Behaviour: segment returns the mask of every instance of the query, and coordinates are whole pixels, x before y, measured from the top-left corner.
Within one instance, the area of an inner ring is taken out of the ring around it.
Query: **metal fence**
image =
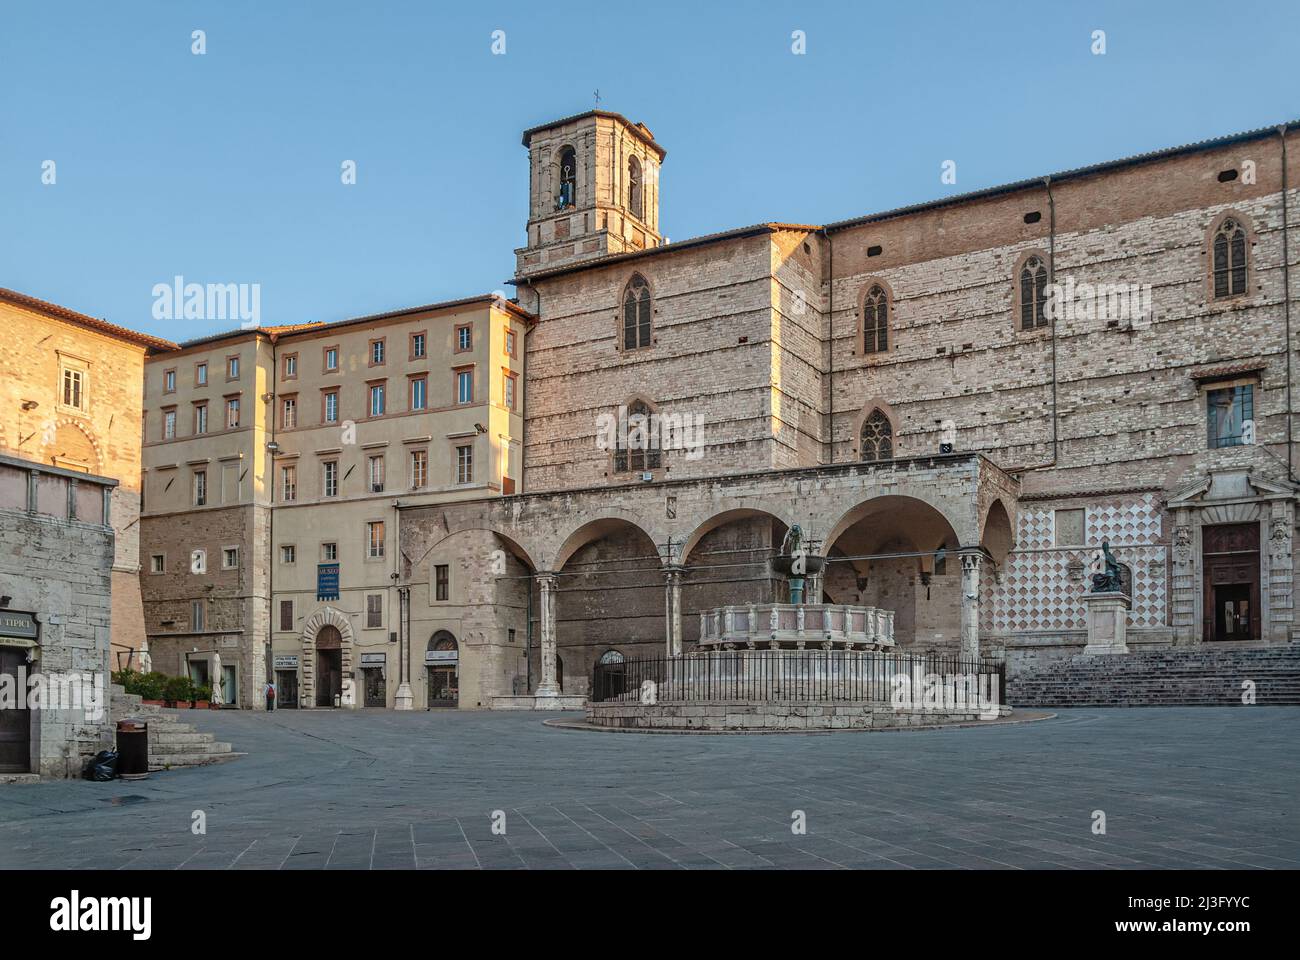
[[[891,702],[902,688],[918,702],[925,696],[966,695],[972,703],[978,695],[1006,704],[1006,669],[1002,662],[942,656],[913,656],[833,650],[767,650],[759,651],[713,651],[677,657],[649,657],[595,665],[589,701],[596,703],[615,701],[650,703],[669,703],[714,700],[743,700],[763,702],[858,701]]]

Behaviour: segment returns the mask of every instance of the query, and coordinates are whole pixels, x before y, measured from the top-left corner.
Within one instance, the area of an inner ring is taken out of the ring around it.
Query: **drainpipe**
[[[832,466],[835,462],[834,409],[834,288],[833,243],[828,230],[824,227],[820,230],[828,246],[828,339],[829,343],[828,358],[828,431],[829,461]]]
[[[1286,124],[1281,124],[1278,128],[1281,144],[1282,172],[1282,253],[1284,296],[1284,324],[1286,344],[1286,407],[1287,411],[1286,426],[1288,479],[1294,482],[1293,461],[1292,362],[1291,318],[1289,285],[1288,206],[1288,186]]]
[[[1058,456],[1058,395],[1056,318],[1053,316],[1051,330],[1052,409],[1052,452],[1050,465],[1056,465]],[[1047,192],[1049,211],[1049,287],[1055,289],[1055,234],[1056,230],[1054,198],[1052,192],[1051,176],[1042,179]]]
[[[274,539],[275,469],[274,452],[279,448],[276,440],[277,414],[275,389],[278,376],[278,335],[273,333],[269,336],[272,349],[271,383],[269,392],[271,397],[269,414],[270,428],[270,440],[266,445],[266,454],[269,458],[268,475],[268,581],[267,585],[268,615],[268,632],[264,654],[265,683],[274,681],[273,635],[275,630],[276,620],[274,593],[275,549]],[[264,683],[262,698],[265,710],[265,687]],[[299,706],[302,701],[299,693]]]

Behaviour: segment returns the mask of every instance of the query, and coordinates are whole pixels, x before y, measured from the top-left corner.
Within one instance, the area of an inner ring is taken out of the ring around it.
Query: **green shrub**
[[[188,677],[168,677],[163,685],[163,692],[162,699],[169,702],[188,702],[192,699],[193,683]]]
[[[165,674],[156,671],[152,671],[146,674],[138,674],[135,683],[135,689],[128,688],[128,693],[136,693],[146,700],[163,700],[164,688],[168,678]]]

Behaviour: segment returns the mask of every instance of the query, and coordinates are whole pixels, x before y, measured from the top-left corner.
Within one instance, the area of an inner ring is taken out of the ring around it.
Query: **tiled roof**
[[[38,298],[5,288],[0,288],[0,300],[59,319],[91,329],[112,337],[140,345],[155,351],[175,350],[177,343],[137,332]]]

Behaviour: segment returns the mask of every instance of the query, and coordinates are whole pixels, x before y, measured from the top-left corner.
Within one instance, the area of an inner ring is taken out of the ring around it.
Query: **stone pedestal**
[[[1087,620],[1087,644],[1083,652],[1085,655],[1106,654],[1125,654],[1129,652],[1126,639],[1128,613],[1132,602],[1128,595],[1117,592],[1088,592],[1084,596]]]
[[[398,685],[395,695],[395,704],[394,708],[397,710],[413,710],[413,694],[409,683],[404,682]]]

